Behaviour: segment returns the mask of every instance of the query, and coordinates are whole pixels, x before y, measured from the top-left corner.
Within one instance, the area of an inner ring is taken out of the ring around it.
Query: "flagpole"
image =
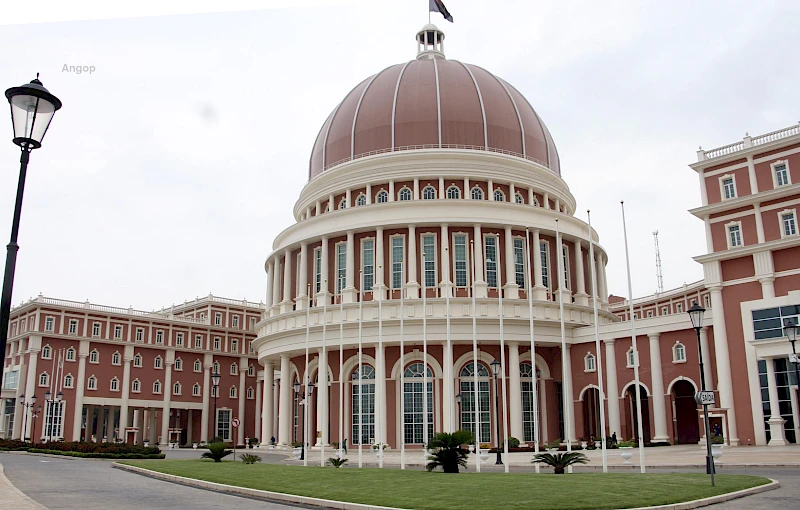
[[[450,365],[449,369],[444,372],[449,375],[449,380],[445,380],[443,384],[447,384],[451,386],[451,390],[450,395],[452,396],[453,385],[452,368],[453,363],[452,354],[451,326],[450,291],[450,274],[445,276],[446,288],[446,339],[447,357],[443,356],[443,361],[447,361]],[[456,430],[453,401],[452,397],[450,402],[445,403],[449,408],[449,413],[450,418],[449,429],[450,432],[455,432]],[[447,245],[444,248],[444,256],[449,258],[449,251]],[[447,239],[442,242],[449,242]],[[448,268],[451,266],[448,262]]]
[[[343,347],[344,343],[343,338],[343,327],[344,317],[343,300],[341,295],[339,299],[340,303],[340,333],[339,337],[340,341],[339,372],[339,433],[340,439],[337,457],[341,459],[344,455],[344,400],[344,381],[343,366],[344,360]]]
[[[531,250],[529,229],[526,226],[526,231],[527,283],[527,287],[526,292],[528,300],[529,312],[530,347],[532,375],[532,391],[534,452],[535,456],[539,454],[539,418],[537,388],[537,374],[535,358],[534,314],[533,301],[532,276],[532,265],[533,259],[531,255],[535,256],[536,252]],[[539,474],[540,470],[539,463],[535,463],[535,472]]]
[[[634,370],[635,388],[637,419],[638,423],[637,430],[639,441],[640,472],[645,474],[645,462],[641,400],[641,392],[639,374],[639,359],[637,345],[633,302],[632,287],[626,223],[624,205],[624,201],[621,201],[621,205],[624,237],[626,258],[629,298],[629,310],[631,327],[632,347],[634,358]]]
[[[376,436],[378,439],[378,452],[377,450],[379,468],[383,468],[383,461],[384,451],[383,446],[385,438],[383,437],[382,408],[385,404],[385,391],[384,387],[385,379],[385,357],[383,353],[382,312],[382,295],[378,301],[378,345],[376,353],[376,365],[379,360],[381,364],[380,369],[376,375],[380,374],[380,379],[376,381],[377,385],[376,397]],[[379,265],[379,274],[383,266]],[[376,295],[373,289],[373,300]]]
[[[423,436],[422,440],[423,444],[423,454],[424,456],[423,465],[425,465],[427,460],[428,427],[428,411],[427,372],[427,307],[426,303],[427,289],[426,271],[427,259],[425,251],[423,246],[422,258],[423,262],[422,281],[423,317]]]
[[[327,330],[326,331],[327,319],[327,298],[323,303],[322,339],[322,347],[318,365],[318,380],[317,389],[318,393],[317,397],[318,407],[322,391],[326,392],[325,402],[328,402],[327,368],[328,364],[326,340]],[[316,423],[320,428],[320,450],[321,454],[320,461],[320,467],[325,467],[325,443],[326,439],[321,432],[324,430],[323,423]],[[323,374],[323,368],[322,361],[325,360],[325,371]],[[323,420],[327,421],[328,416],[322,416]]]
[[[307,447],[307,443],[308,421],[309,417],[307,396],[308,394],[308,386],[309,378],[308,374],[309,364],[309,347],[310,325],[310,305],[307,309],[306,320],[305,354],[305,363],[304,376],[305,382],[303,390],[304,419],[303,422],[303,464],[306,468],[308,464],[308,456],[306,451]],[[308,286],[308,292],[310,292],[310,283]]]
[[[363,468],[363,453],[362,449],[363,437],[363,393],[362,376],[363,354],[363,336],[362,332],[363,312],[363,270],[359,270],[360,283],[359,288],[359,316],[358,345],[358,399],[359,415],[358,438],[358,467]]]
[[[476,304],[476,293],[475,278],[476,274],[475,261],[475,252],[474,245],[475,241],[473,238],[470,243],[472,254],[471,260],[472,312],[473,359],[473,372],[474,394],[473,407],[474,415],[475,449],[476,472],[481,472],[480,463],[480,419],[478,393],[478,359],[477,330],[476,317],[477,313]]]
[[[567,453],[572,451],[571,439],[572,433],[572,424],[570,418],[569,406],[573,405],[572,386],[570,382],[571,374],[567,374],[567,356],[564,314],[564,304],[563,300],[565,281],[566,277],[562,242],[558,220],[556,218],[556,252],[559,283],[558,288],[559,294],[560,328],[562,348],[561,356],[562,358],[562,377],[563,407]],[[572,474],[572,466],[568,466],[568,472]]]
[[[497,256],[496,271],[498,287],[499,323],[501,369],[500,373],[502,377],[503,405],[504,444],[504,469],[505,473],[509,473],[508,440],[509,435],[508,422],[508,404],[507,397],[508,393],[506,373],[506,366],[504,336],[503,288],[501,275],[500,236],[496,234],[496,244]],[[500,439],[498,437],[498,449]]]
[[[404,349],[404,305],[405,283],[401,281],[400,294],[400,404],[401,426],[401,470],[405,470],[405,401],[404,397],[405,391],[405,381],[404,374],[405,370]],[[403,276],[401,280],[405,279]],[[404,275],[404,271],[401,273]]]
[[[602,367],[602,358],[599,331],[598,294],[598,289],[594,253],[593,231],[591,225],[591,221],[590,210],[587,210],[588,223],[589,229],[589,242],[590,246],[589,261],[591,269],[593,304],[596,355],[596,366],[598,381],[600,404],[600,414],[602,453],[602,464],[604,473],[608,473],[605,415],[605,398]]]

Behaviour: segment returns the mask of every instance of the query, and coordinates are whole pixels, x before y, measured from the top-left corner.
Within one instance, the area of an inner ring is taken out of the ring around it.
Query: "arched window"
[[[195,360],[193,367],[194,372],[201,372],[202,370],[202,362],[201,364],[200,360]]]
[[[401,201],[408,201],[412,200],[412,192],[410,188],[403,186],[398,193],[398,200]]]
[[[96,390],[97,388],[97,378],[93,375],[92,374],[87,381],[87,389],[90,390]]]
[[[632,368],[637,365],[636,364],[636,357],[632,347],[627,351],[626,358],[627,366],[628,368]]]
[[[154,360],[154,368],[157,369],[162,369],[163,367],[163,360],[161,356],[159,354]]]
[[[233,375],[238,375],[238,364],[235,362],[234,361],[231,365],[230,370],[230,374]]]
[[[472,188],[471,193],[471,199],[476,200],[483,200],[484,198],[483,190],[480,187],[476,186]]]
[[[477,417],[481,428],[476,427],[476,408],[475,403],[474,366],[472,361],[462,368],[460,374],[461,380],[460,384],[461,402],[461,429],[473,432],[479,442],[489,442],[491,438],[491,421],[489,391],[489,372],[486,366],[479,363],[478,368],[478,410]]]
[[[493,195],[494,193],[494,201],[503,202],[505,202],[505,195],[503,191],[499,189],[495,189]]]
[[[200,383],[195,383],[193,387],[192,395],[196,397],[201,396],[201,386],[198,384]]]
[[[219,362],[215,361],[214,360],[212,371],[213,369],[213,373],[220,373],[220,367]]]
[[[248,367],[247,374],[250,378],[251,377],[255,376],[255,369],[254,365],[250,364]]]
[[[99,363],[99,352],[95,349],[90,352],[89,358],[89,362],[92,363]]]
[[[590,353],[586,353],[588,354],[584,358],[584,366],[585,364],[584,372],[596,372],[596,360],[594,355]]]
[[[131,391],[134,393],[138,393],[141,391],[140,388],[140,384],[141,384],[138,378],[132,381],[132,386]]]
[[[534,196],[532,205],[538,207],[540,205],[538,199]]]
[[[523,431],[524,441],[529,442],[535,441],[534,434],[535,429],[534,424],[536,418],[535,413],[536,410],[534,404],[535,400],[534,385],[536,382],[533,378],[533,366],[529,363],[520,363],[520,370],[521,389],[522,403]]]
[[[182,371],[182,360],[181,358],[177,358],[174,362],[174,370],[178,371]]]
[[[424,200],[432,200],[436,199],[436,190],[433,186],[429,185],[424,188],[423,187],[422,196]]]
[[[231,386],[229,393],[230,398],[234,399],[237,398],[237,390],[236,386]]]
[[[173,395],[181,395],[181,386],[180,382],[176,382],[173,386]]]
[[[153,383],[153,393],[156,394],[160,394],[162,391],[162,386],[160,382],[158,380]]]
[[[389,198],[388,192],[387,191],[382,189],[377,193],[376,198],[376,203],[387,203]]]
[[[404,372],[405,381],[404,385],[405,423],[404,436],[406,444],[418,444],[427,443],[433,437],[434,429],[433,398],[433,375],[429,367],[424,366],[422,362],[416,362],[409,365]],[[428,379],[426,391],[427,395],[427,440],[423,429],[424,424],[423,405],[423,379],[425,373]]]
[[[517,192],[515,194],[515,203],[518,204],[524,204],[524,199],[521,193]]]
[[[362,206],[366,205],[366,196],[364,193],[360,193],[362,194],[359,194],[356,200],[356,206]]]
[[[247,399],[254,399],[254,390],[252,387],[248,387],[247,392]]]
[[[342,198],[339,203],[338,208],[340,210],[346,209],[347,207],[347,202],[346,198]]]
[[[115,377],[111,379],[110,384],[110,391],[119,391],[119,378]]]
[[[41,358],[44,359],[52,359],[52,350],[49,344],[43,347],[41,353]]]
[[[460,199],[461,197],[460,189],[455,185],[451,185],[447,190],[447,198],[450,199]]]
[[[351,375],[353,381],[352,388],[352,430],[353,444],[370,444],[375,437],[375,372],[374,368],[368,365],[362,365],[360,377],[358,367]]]
[[[74,381],[74,377],[70,374],[67,374],[64,378],[64,387],[67,388],[73,388]]]
[[[134,357],[133,363],[134,367],[142,367],[142,358],[141,354],[136,354]]]
[[[684,345],[678,341],[673,347],[673,363],[682,363],[686,362],[686,350]]]
[[[39,386],[49,386],[49,375],[45,372],[44,372],[40,374],[39,379]]]
[[[120,365],[121,363],[121,357],[120,353],[117,351],[112,354],[112,365]]]
[[[71,347],[67,349],[66,354],[66,360],[69,361],[75,361],[76,352],[74,348],[72,347]]]

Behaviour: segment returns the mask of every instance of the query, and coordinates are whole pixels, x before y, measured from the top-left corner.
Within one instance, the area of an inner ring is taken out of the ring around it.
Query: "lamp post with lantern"
[[[34,394],[33,396],[29,397],[27,403],[24,393],[20,397],[20,405],[22,405],[24,414],[23,413],[22,434],[22,440],[25,441],[25,435],[27,416],[29,410],[34,408],[38,397]],[[32,434],[30,438],[32,439]]]
[[[500,416],[499,393],[499,386],[498,384],[501,366],[501,363],[495,359],[490,364],[495,380],[495,390],[496,412],[496,433],[497,437],[496,456],[496,465],[502,465],[503,463],[500,451],[501,449],[500,424],[501,419]]]
[[[790,358],[790,362],[794,365],[794,369],[796,380],[798,387],[798,397],[800,400],[800,361],[797,355],[795,344],[800,327],[792,319],[784,319],[784,324],[783,328],[785,336],[789,339],[792,347],[792,352]]]
[[[299,396],[302,397],[299,404],[303,409],[302,421],[303,425],[301,452],[300,460],[304,460],[304,465],[307,465],[307,460],[305,457],[305,450],[307,437],[306,437],[308,425],[306,422],[306,409],[310,398],[313,393],[314,387],[314,383],[309,383],[304,394],[300,395],[301,385],[299,381],[295,381],[293,387],[296,398]]]
[[[703,408],[707,455],[706,458],[706,471],[711,477],[711,485],[715,486],[715,481],[714,477],[715,473],[711,444],[711,435],[708,412],[708,405],[714,403],[713,392],[706,391],[706,383],[704,375],[702,345],[700,339],[700,331],[703,326],[703,316],[706,308],[701,307],[697,302],[693,302],[692,307],[688,310],[693,328],[695,329],[697,335],[701,384],[701,391],[695,395],[695,400],[702,405]]]
[[[214,414],[215,430],[214,436],[215,438],[219,436],[217,410],[217,401],[219,390],[220,379],[221,377],[219,373],[216,371],[211,375],[212,382],[214,401]]]
[[[13,284],[17,254],[19,247],[17,243],[26,175],[30,152],[34,149],[40,148],[44,137],[55,113],[62,105],[61,101],[42,86],[37,73],[37,78],[24,85],[7,89],[5,93],[10,105],[13,130],[13,142],[21,148],[20,168],[10,241],[7,247],[7,254],[2,291],[0,298],[0,352],[5,353],[10,315]]]

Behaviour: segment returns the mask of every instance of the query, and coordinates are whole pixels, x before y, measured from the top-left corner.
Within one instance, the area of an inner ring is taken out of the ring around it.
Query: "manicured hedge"
[[[41,444],[34,444],[17,440],[0,439],[0,450],[13,451],[26,451],[40,453],[58,454],[79,457],[109,458],[120,459],[154,459],[165,458],[158,447],[146,447],[121,443],[58,442],[53,442]]]
[[[30,453],[37,453],[58,455],[83,458],[125,459],[165,459],[165,454],[119,453],[91,453],[72,451],[66,451],[47,449],[30,448],[26,451]]]

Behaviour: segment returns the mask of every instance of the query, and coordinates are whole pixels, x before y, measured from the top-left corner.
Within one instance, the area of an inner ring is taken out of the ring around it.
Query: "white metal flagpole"
[[[427,288],[428,288],[426,275],[427,271],[427,259],[425,251],[423,246],[422,259],[423,259],[422,282],[422,294],[423,304],[422,308],[423,316],[423,405],[423,435],[422,439],[423,445],[423,466],[427,461],[428,427],[428,398],[427,385],[428,381],[427,374],[427,303],[426,305]]]
[[[472,256],[471,273],[472,315],[473,356],[473,401],[475,444],[475,450],[476,472],[481,472],[480,463],[480,425],[478,377],[478,360],[477,329],[476,318],[477,314],[476,303],[476,294],[475,277],[476,277],[474,240],[470,241]]]
[[[376,354],[376,364],[380,363],[379,369],[376,374],[379,378],[376,382],[377,390],[375,393],[376,397],[375,406],[375,414],[376,418],[375,422],[378,447],[378,452],[377,450],[379,468],[383,468],[384,446],[385,439],[383,433],[382,409],[385,404],[385,357],[383,353],[382,320],[382,295],[378,302],[378,344]],[[375,295],[373,290],[373,300]]]
[[[504,443],[503,447],[504,453],[504,472],[509,473],[508,439],[509,435],[508,410],[508,402],[507,397],[508,393],[506,373],[505,344],[504,346],[504,321],[503,298],[503,292],[500,250],[500,236],[496,235],[497,262],[495,266],[496,270],[498,289],[499,327],[501,367],[500,374],[502,378],[502,391],[504,439]],[[499,437],[498,439],[498,449],[499,447]],[[511,255],[506,254],[507,257]],[[509,284],[512,282],[505,282]]]
[[[453,396],[452,387],[453,383],[452,370],[453,361],[452,356],[451,325],[450,291],[451,281],[451,275],[445,275],[446,317],[446,343],[447,355],[443,357],[443,361],[449,364],[450,369],[445,370],[444,374],[450,374],[443,383],[451,387],[450,395]],[[456,431],[453,401],[452,399],[448,402],[444,403],[450,410],[449,414],[450,418],[450,423],[448,428],[451,433]],[[449,251],[447,245],[444,248],[444,257],[449,257]],[[443,243],[450,242],[444,238]],[[448,268],[451,266],[448,262]]]
[[[358,391],[358,409],[359,413],[358,440],[358,460],[359,468],[363,468],[363,453],[362,449],[363,437],[363,393],[362,376],[363,354],[363,337],[362,333],[363,313],[363,270],[360,271],[359,300],[359,316],[358,345],[358,375],[357,379]],[[354,381],[354,391],[356,384]]]
[[[339,341],[339,413],[339,445],[337,453],[337,458],[342,458],[344,455],[344,382],[343,366],[344,360],[343,347],[344,343],[343,336],[343,324],[345,319],[344,315],[343,300],[341,295],[339,298],[340,310],[339,323],[340,321]]]
[[[327,379],[328,379],[327,368],[328,364],[326,338],[327,332],[327,298],[323,302],[322,339],[322,347],[318,365],[317,406],[319,406],[323,390],[325,393],[324,401],[328,402],[328,388]],[[325,467],[325,444],[326,438],[323,432],[326,429],[321,422],[316,424],[320,431],[320,467]],[[328,421],[328,413],[321,416],[324,421]],[[323,359],[326,365],[323,368]]]
[[[598,381],[600,405],[600,418],[602,453],[602,464],[604,473],[608,473],[607,456],[606,434],[605,413],[605,398],[602,366],[602,358],[599,331],[598,292],[598,288],[594,254],[593,231],[591,225],[591,221],[590,210],[587,210],[588,223],[589,229],[589,245],[590,249],[589,258],[589,263],[591,267],[592,288],[595,338],[596,356],[596,368]]]
[[[303,423],[303,449],[304,453],[303,458],[303,465],[308,466],[308,439],[307,432],[310,413],[308,409],[308,388],[309,378],[308,374],[309,366],[309,348],[310,326],[310,307],[308,307],[306,317],[305,359],[304,379],[303,392],[304,418]],[[310,292],[310,284],[308,287],[308,292]],[[327,299],[326,295],[323,299]]]
[[[405,370],[404,353],[405,353],[404,346],[404,309],[405,279],[403,270],[401,278],[400,295],[400,404],[401,426],[401,431],[400,435],[401,439],[401,470],[405,470],[405,401],[404,397],[405,391],[405,381],[404,374]]]
[[[637,414],[637,430],[639,441],[640,473],[646,473],[645,462],[643,428],[641,402],[641,388],[639,376],[639,359],[637,345],[634,313],[631,276],[626,224],[624,206],[624,201],[621,201],[621,205],[626,258],[629,298],[629,317],[631,325],[632,347],[634,359],[635,396],[637,401],[635,405]]]
[[[533,305],[532,268],[533,260],[531,255],[536,256],[538,251],[531,250],[529,229],[526,227],[526,269],[527,285],[526,292],[528,300],[529,312],[530,347],[532,375],[532,395],[533,425],[534,447],[534,454],[538,456],[540,447],[539,440],[539,419],[537,389],[537,378],[534,327],[534,309]],[[540,473],[540,467],[539,463],[535,463],[535,469],[536,473]]]
[[[556,218],[556,252],[558,275],[558,280],[560,327],[562,349],[561,353],[562,361],[562,381],[563,409],[565,429],[565,438],[568,452],[572,451],[571,437],[572,433],[571,413],[569,411],[569,406],[573,405],[572,387],[569,381],[571,377],[567,369],[567,356],[563,298],[566,276],[564,264],[564,258],[563,249],[558,220]],[[572,466],[568,466],[568,472],[572,474]]]

